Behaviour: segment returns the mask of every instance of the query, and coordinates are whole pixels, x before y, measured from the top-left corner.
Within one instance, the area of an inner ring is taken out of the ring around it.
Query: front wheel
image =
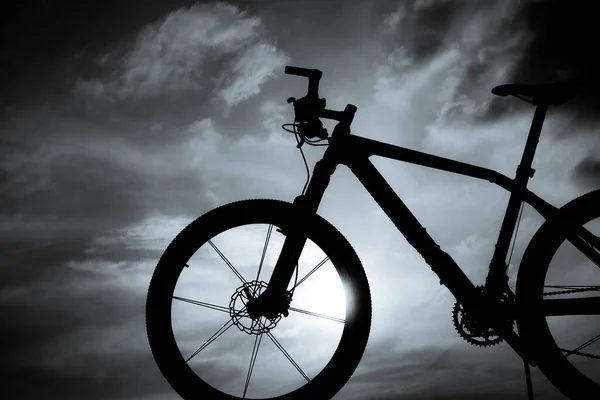
[[[517,279],[516,295],[521,314],[517,321],[520,335],[525,341],[533,360],[554,386],[571,399],[600,399],[600,191],[594,191],[572,201],[563,207],[539,229],[532,239],[523,257]]]
[[[146,303],[146,328],[151,351],[162,374],[179,395],[186,400],[209,399],[219,400],[244,398],[289,400],[330,399],[345,385],[357,367],[367,343],[371,320],[371,302],[368,282],[359,259],[349,243],[333,226],[316,214],[293,217],[301,211],[292,204],[273,200],[246,200],[225,205],[211,211],[192,222],[170,244],[159,261],[151,280]],[[286,235],[299,230],[294,221],[307,223],[308,228],[303,231],[307,239],[287,292],[291,297],[287,316],[250,318],[245,306],[249,295],[255,297],[265,289]]]

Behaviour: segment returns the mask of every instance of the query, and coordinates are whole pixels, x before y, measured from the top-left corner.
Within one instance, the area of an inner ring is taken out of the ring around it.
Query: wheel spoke
[[[247,376],[243,394],[243,398],[246,398],[247,389],[248,389],[251,377],[252,371],[253,371],[260,344],[262,339],[263,334],[262,333],[258,335],[257,335],[255,339],[254,346],[252,352],[250,363]]]
[[[600,334],[593,338],[583,343],[583,344],[572,350],[562,350],[568,353],[566,356],[567,357],[573,354],[579,354],[581,350],[590,345],[600,340]]]
[[[591,261],[598,267],[600,268],[600,237],[594,235],[583,227],[580,227],[576,235],[572,235],[567,239],[577,248]]]
[[[599,340],[600,340],[600,334],[598,335],[584,343],[578,347],[573,350],[575,351],[579,351],[588,346],[594,343]]]
[[[179,300],[185,302],[205,307],[219,311],[221,311],[227,313],[230,311],[228,307],[221,306],[203,302],[177,296],[173,296],[173,299]]]
[[[187,359],[186,358],[186,363],[190,361],[194,357],[203,350],[209,345],[226,331],[234,325],[233,319],[230,319],[221,327],[201,346]],[[235,316],[237,316],[245,310],[245,306],[244,308],[238,311]]]
[[[307,382],[310,382],[310,378],[306,375],[300,367],[293,359],[285,349],[277,340],[270,331],[265,332],[267,335],[276,346],[284,355],[290,362],[298,371],[304,378]],[[264,326],[263,324],[259,322],[261,326],[265,327]]]
[[[208,242],[219,255],[223,260],[229,267],[233,272],[242,282],[242,283],[246,283],[247,282],[244,278],[231,263],[223,254],[213,243],[210,239]]]
[[[588,297],[586,298],[556,299],[544,299],[542,305],[542,311],[544,316],[575,315],[600,315],[600,297]]]
[[[345,323],[345,320],[340,318],[333,317],[322,314],[295,308],[291,307],[289,309],[290,311],[294,311],[299,313],[303,313],[309,315],[317,317],[334,321],[338,322]]]
[[[300,367],[293,359],[285,349],[277,340],[273,335],[271,332],[266,332],[268,336],[279,349],[286,357],[290,362],[298,371],[304,378],[307,382],[311,382],[308,376],[304,373]]]
[[[195,356],[203,350],[215,340],[232,326],[234,325],[233,321],[230,319],[216,332],[185,361],[188,362]]]
[[[303,282],[311,275],[315,272],[323,265],[329,260],[329,257],[326,257],[320,262],[308,273],[299,281],[296,284],[292,289],[293,290],[297,287]]]
[[[271,223],[268,228],[267,235],[265,239],[265,241],[261,258],[258,271],[257,273],[256,280],[257,282],[259,279],[264,260],[268,245],[273,227]],[[256,296],[256,291],[252,294]]]

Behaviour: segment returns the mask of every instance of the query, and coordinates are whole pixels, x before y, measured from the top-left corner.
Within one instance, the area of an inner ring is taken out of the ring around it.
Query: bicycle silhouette
[[[600,297],[586,296],[587,292],[600,291],[600,285],[559,285],[546,283],[552,261],[566,242],[600,268],[600,229],[594,234],[588,224],[600,215],[600,189],[581,196],[557,209],[527,189],[528,180],[533,176],[532,162],[548,106],[560,106],[576,95],[579,81],[569,80],[543,85],[508,84],[495,87],[491,92],[500,96],[514,95],[536,106],[531,128],[514,180],[492,170],[350,134],[350,126],[357,108],[349,103],[343,111],[327,110],[325,99],[317,96],[322,71],[286,66],[285,73],[308,78],[308,92],[302,99],[287,99],[295,107],[295,123],[282,126],[295,134],[299,147],[328,141],[328,147],[294,203],[261,199],[238,201],[213,209],[186,226],[165,250],[152,276],[146,303],[147,332],[152,354],[166,380],[184,400],[248,398],[257,394],[283,400],[330,399],[345,385],[356,369],[367,345],[371,321],[371,295],[361,262],[349,243],[331,224],[317,214],[318,206],[338,164],[346,165],[456,299],[452,317],[459,334],[473,345],[490,346],[505,341],[524,361],[529,397],[533,396],[528,365],[538,366],[548,380],[566,396],[573,399],[600,398],[600,368],[588,366],[600,356],[589,352],[593,343],[600,344],[600,334],[568,349],[556,342],[553,320],[567,316],[600,316]],[[441,249],[373,165],[368,157],[384,157],[490,181],[511,193],[484,285],[475,286],[448,253]],[[508,285],[506,257],[525,202],[530,205],[546,220],[530,241],[520,264],[514,293]],[[175,335],[173,317],[184,314],[187,327],[208,327],[211,323],[226,322],[215,332]],[[189,296],[175,294],[180,277],[198,275],[196,283],[206,282],[205,286],[183,285]],[[327,267],[337,275],[319,287],[310,284]],[[278,349],[258,357],[264,335]],[[322,260],[298,281],[299,269],[308,261]],[[325,336],[335,330],[340,340],[333,338],[334,349],[328,353],[319,347],[332,341]],[[330,137],[319,118],[338,121]],[[600,323],[579,325],[584,332],[600,333]],[[310,338],[309,348],[290,345],[292,339]],[[240,249],[247,243],[255,252],[259,244],[262,252],[243,256]],[[292,319],[306,323],[307,328],[292,328]],[[262,372],[254,370],[260,358],[267,361]],[[249,233],[261,232],[260,241],[252,243]],[[238,349],[245,340],[252,344],[252,351]],[[342,299],[336,303],[328,297],[337,290]],[[198,301],[200,295],[212,296],[216,302]],[[227,334],[234,340],[226,342],[224,333],[233,326],[239,328]],[[230,287],[224,292],[214,289],[218,282]],[[276,256],[265,256],[274,246],[280,250]],[[261,280],[269,268],[273,268],[268,282]],[[324,356],[324,365],[315,364],[314,357]],[[329,312],[317,312],[308,308],[328,307]],[[191,260],[199,250],[204,251],[197,262]],[[235,227],[243,230],[225,240]],[[255,224],[266,224],[264,230],[256,231]],[[310,288],[300,296],[299,286]],[[179,347],[176,336],[186,338]],[[570,324],[568,329],[576,332],[577,324]],[[200,310],[213,314],[198,317]],[[219,280],[215,277],[222,272],[228,274]],[[185,314],[179,304],[188,305]],[[566,270],[574,268],[568,260]],[[306,303],[302,309],[296,300]]]

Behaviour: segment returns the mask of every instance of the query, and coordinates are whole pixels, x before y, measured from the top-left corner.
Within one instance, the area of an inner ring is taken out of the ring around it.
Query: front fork
[[[293,214],[290,221],[289,230],[284,227],[282,232],[286,237],[280,254],[267,287],[258,297],[250,299],[247,306],[249,314],[254,317],[261,316],[273,316],[280,312],[286,314],[290,299],[286,291],[288,287],[307,239],[307,233],[310,226],[311,217],[316,214],[324,192],[337,165],[335,154],[335,146],[329,146],[321,160],[316,163],[312,177],[307,188],[306,194],[297,196],[294,200]]]

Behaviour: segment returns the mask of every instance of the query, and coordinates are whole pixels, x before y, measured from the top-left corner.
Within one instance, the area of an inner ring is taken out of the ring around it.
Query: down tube
[[[349,168],[388,216],[400,232],[404,235],[407,240],[420,254],[440,279],[440,283],[446,286],[457,299],[466,306],[476,301],[475,289],[473,284],[463,272],[450,255],[443,251],[407,207],[375,167],[369,160],[355,161],[348,165]]]

